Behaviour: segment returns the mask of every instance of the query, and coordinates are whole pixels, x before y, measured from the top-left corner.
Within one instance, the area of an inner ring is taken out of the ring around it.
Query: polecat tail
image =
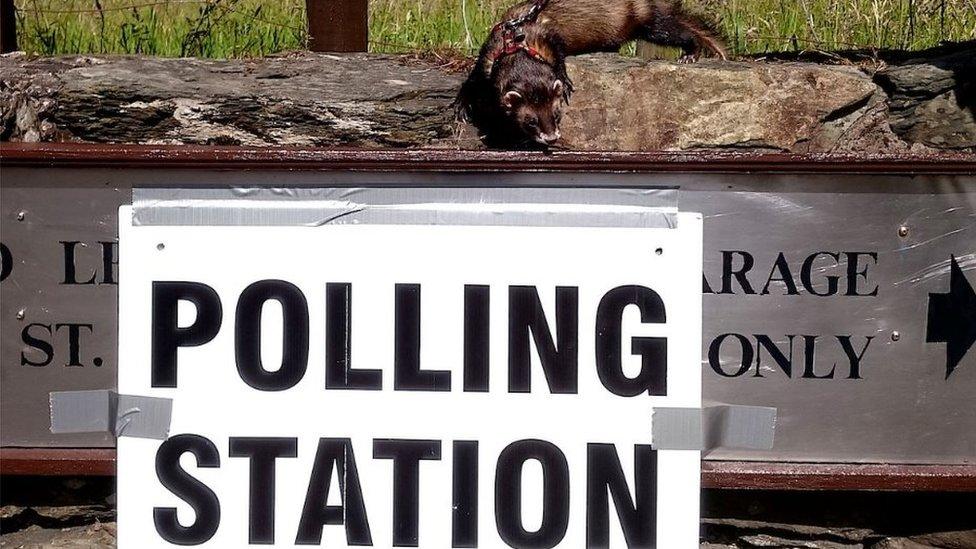
[[[719,38],[720,34],[712,23],[696,16],[685,13],[693,33],[698,53],[705,52],[724,60],[727,59],[728,55],[725,44],[721,38]]]
[[[722,59],[727,59],[726,48],[715,27],[703,18],[685,11],[680,2],[663,0],[653,0],[651,20],[645,29],[645,39],[653,43],[681,48],[687,56],[698,58],[701,54],[706,53]]]

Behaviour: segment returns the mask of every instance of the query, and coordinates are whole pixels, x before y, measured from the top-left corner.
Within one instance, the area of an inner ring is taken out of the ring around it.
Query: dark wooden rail
[[[678,172],[695,173],[789,173],[930,174],[976,174],[976,155],[955,153],[872,155],[831,154],[798,154],[738,152],[632,152],[584,151],[530,152],[433,149],[387,149],[379,150],[283,147],[225,147],[182,145],[132,145],[65,143],[26,144],[22,143],[0,143],[0,161],[4,167],[121,168],[257,169],[276,170],[497,172],[535,171],[561,172],[646,173]]]
[[[14,0],[0,0],[0,53],[8,53],[17,50],[16,19]]]
[[[801,490],[876,490],[901,491],[976,492],[976,465],[909,465],[885,464],[782,463],[727,461],[706,461],[702,461],[702,487],[712,489]],[[115,449],[70,449],[2,448],[0,452],[0,475],[88,476],[115,476],[116,454]]]

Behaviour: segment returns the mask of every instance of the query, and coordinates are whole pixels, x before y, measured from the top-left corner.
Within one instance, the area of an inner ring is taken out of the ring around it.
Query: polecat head
[[[533,142],[545,146],[553,145],[560,138],[559,125],[563,101],[565,96],[565,84],[559,77],[551,65],[520,51],[500,60],[495,84],[500,109],[511,132],[522,138],[524,142]]]

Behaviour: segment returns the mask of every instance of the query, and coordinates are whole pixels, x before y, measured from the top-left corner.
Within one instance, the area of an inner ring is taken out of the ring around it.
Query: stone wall
[[[158,144],[168,143],[426,148],[481,148],[473,127],[455,124],[451,103],[464,73],[413,58],[368,54],[338,55],[302,53],[259,59],[226,61],[132,57],[65,57],[32,59],[17,53],[3,56],[0,71],[0,141],[73,141]],[[976,152],[976,42],[910,59],[822,63],[757,60],[680,64],[603,55],[584,56],[571,60],[569,69],[577,90],[563,120],[563,148],[590,150],[742,150],[796,152]]]

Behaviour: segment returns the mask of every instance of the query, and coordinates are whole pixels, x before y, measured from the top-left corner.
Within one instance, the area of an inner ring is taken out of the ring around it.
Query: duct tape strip
[[[319,226],[329,224],[384,224],[558,226],[673,228],[676,223],[678,189],[668,187],[643,188],[453,187],[390,187],[344,188],[305,187],[285,188],[179,188],[137,187],[133,190],[132,225],[211,226],[232,225],[293,226]]]
[[[107,390],[88,390],[84,391],[50,392],[50,406],[51,432],[56,434],[73,433],[108,432],[118,437],[123,436],[163,440],[168,436],[172,413],[172,399],[130,395],[123,395]]]
[[[702,408],[677,408],[655,407],[652,412],[652,448],[664,450],[701,450],[706,452],[719,448],[730,448],[768,450],[773,447],[777,409],[769,407],[733,405],[710,405]]]

